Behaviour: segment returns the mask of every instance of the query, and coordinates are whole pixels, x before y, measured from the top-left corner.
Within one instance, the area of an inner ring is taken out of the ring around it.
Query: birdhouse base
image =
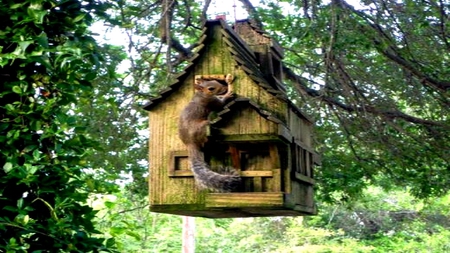
[[[166,205],[151,205],[149,209],[153,212],[165,213],[189,216],[213,218],[227,218],[250,217],[285,216],[299,216],[314,215],[317,213],[316,208],[298,205],[288,206],[285,201],[285,194],[281,192],[255,192],[251,193],[210,193],[206,195],[204,204],[188,204]]]

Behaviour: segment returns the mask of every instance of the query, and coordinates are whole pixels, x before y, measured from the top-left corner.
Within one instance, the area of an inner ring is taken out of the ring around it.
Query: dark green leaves
[[[88,252],[109,251],[103,244],[105,240],[97,237],[92,220],[96,213],[86,204],[90,191],[109,190],[105,183],[96,181],[94,189],[87,189],[85,169],[91,167],[84,158],[99,145],[90,139],[85,131],[85,126],[80,119],[74,116],[79,103],[91,99],[92,89],[92,81],[97,77],[97,70],[101,58],[97,54],[97,45],[86,29],[91,20],[86,2],[72,1],[2,1],[0,5],[0,14],[3,18],[0,24],[0,87],[0,252]],[[114,247],[113,241],[108,241],[108,247]]]

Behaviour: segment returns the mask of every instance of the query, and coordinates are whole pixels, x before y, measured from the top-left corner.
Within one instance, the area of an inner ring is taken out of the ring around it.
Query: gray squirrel
[[[179,120],[179,137],[187,147],[188,151],[190,166],[193,172],[196,183],[201,189],[209,189],[216,192],[229,192],[237,188],[241,184],[241,179],[238,172],[231,168],[223,168],[222,174],[216,172],[211,170],[209,165],[205,161],[202,149],[207,140],[207,127],[209,123],[208,117],[211,112],[222,109],[227,99],[233,97],[232,84],[232,75],[227,75],[225,80],[229,86],[222,84],[215,80],[211,80],[195,79],[195,93],[192,99],[186,107],[182,110]]]

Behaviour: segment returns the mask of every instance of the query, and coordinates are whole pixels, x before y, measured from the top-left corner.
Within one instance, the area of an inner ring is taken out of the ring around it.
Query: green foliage
[[[350,206],[341,205],[337,206],[321,205],[321,215],[305,219],[308,227],[326,228],[332,231],[339,231],[347,238],[351,238],[357,241],[359,245],[363,245],[372,248],[372,252],[446,252],[449,246],[448,241],[449,237],[448,230],[450,226],[447,210],[439,208],[441,204],[448,203],[448,196],[427,201],[417,201],[410,195],[401,190],[385,192],[378,188],[371,187],[364,192],[364,196]]]
[[[216,220],[197,219],[197,249],[201,252],[363,252],[447,252],[449,247],[449,218],[447,209],[439,209],[440,204],[448,203],[448,196],[430,201],[429,203],[416,201],[413,197],[400,190],[389,192],[385,192],[378,188],[369,188],[362,199],[351,206],[337,206],[325,204],[321,205],[319,215],[305,218],[278,217],[270,218],[250,218],[219,221],[223,223],[219,226]],[[434,203],[438,203],[435,207]]]
[[[126,58],[123,47],[105,44],[99,48],[99,53],[105,56],[101,64],[98,78],[93,81],[94,97],[88,98],[81,103],[76,112],[85,125],[88,136],[102,144],[96,152],[89,154],[86,158],[97,172],[92,177],[113,184],[120,182],[127,182],[128,189],[142,196],[146,195],[148,191],[147,183],[145,177],[147,170],[147,145],[136,145],[140,143],[147,143],[148,136],[141,133],[148,128],[145,112],[139,107],[143,100],[138,88],[132,83],[125,81],[129,73],[121,73],[118,69],[120,65]]]
[[[147,208],[146,155],[146,121],[140,106],[153,94],[167,85],[195,51],[206,9],[197,1],[171,1],[172,5],[166,10],[168,1],[116,1],[109,4],[93,1],[17,1],[7,0],[0,3],[0,88],[0,252],[73,252],[108,251],[116,245],[121,252],[179,252],[181,248],[181,218],[176,216],[149,213]],[[302,86],[286,79],[286,85],[292,100],[317,120],[317,147],[322,156],[322,166],[316,173],[320,202],[320,215],[303,220],[298,218],[269,218],[222,220],[197,219],[197,251],[203,252],[449,252],[448,196],[419,202],[415,199],[443,195],[448,191],[449,169],[449,145],[448,55],[449,41],[448,4],[409,0],[403,2],[384,0],[353,8],[344,1],[268,1],[263,2],[253,15],[264,22],[266,31],[275,36],[286,50],[285,62],[303,82]],[[128,43],[124,46],[98,45],[87,30],[96,20],[119,30]],[[117,183],[125,187],[114,196],[101,194],[114,190]],[[103,234],[109,240],[97,237],[98,232]],[[87,205],[88,198],[96,210]],[[339,206],[324,203],[333,202]]]
[[[99,195],[93,199],[93,207],[99,211],[97,215],[98,229],[104,232],[107,237],[114,237],[118,249],[122,252],[180,252],[181,248],[181,217],[173,215],[159,214],[149,212],[147,200],[136,194],[131,193],[128,191],[123,191],[114,195],[103,196]]]
[[[379,185],[388,190],[394,185],[406,186],[417,198],[444,195],[448,190],[450,154],[447,148],[450,144],[448,133],[450,129],[448,89],[448,52],[450,44],[443,34],[450,33],[448,19],[444,18],[448,13],[448,3],[435,4],[428,2],[410,0],[402,2],[384,0],[375,2],[359,2],[333,1],[326,3],[287,1],[267,1],[257,10],[267,29],[278,39],[286,50],[285,62],[302,80],[302,84],[290,83],[292,99],[317,120],[317,144],[323,159],[322,167],[316,174],[324,201],[340,201],[359,197],[363,189],[370,185]],[[282,5],[291,7],[287,11]]]
[[[103,4],[92,1],[7,1],[1,1],[0,12],[2,19],[0,26],[0,75],[2,80],[0,98],[0,166],[0,252],[89,252],[109,251],[106,247],[112,246],[112,242],[94,235],[98,233],[92,221],[96,212],[86,204],[89,193],[98,189],[87,185],[88,179],[82,169],[90,167],[85,159],[87,154],[99,145],[87,137],[84,126],[74,114],[76,105],[91,96],[91,81],[96,78],[100,58],[98,54],[95,40],[88,34],[86,29],[93,20],[94,14],[102,15]]]
[[[316,172],[320,199],[329,202],[356,199],[367,186],[377,185],[389,190],[392,185],[403,185],[418,198],[444,195],[448,190],[447,183],[449,179],[449,118],[448,81],[444,78],[449,75],[447,54],[450,44],[445,34],[449,34],[447,4],[409,0],[401,3],[391,0],[349,5],[344,1],[323,2],[319,1],[261,1],[261,2],[251,15],[263,21],[263,29],[276,38],[285,50],[284,62],[302,82],[299,84],[285,78],[286,87],[292,100],[316,120],[316,130],[317,149],[322,156],[322,168]],[[131,170],[134,181],[141,181],[145,171],[131,160],[143,158],[140,148],[127,153],[125,146],[131,147],[133,142],[143,142],[134,132],[125,130],[127,124],[142,129],[142,122],[138,120],[139,114],[128,110],[122,114],[124,109],[143,104],[149,94],[154,95],[170,83],[174,76],[187,64],[186,60],[195,53],[202,22],[206,17],[207,6],[195,1],[159,1],[118,1],[110,11],[111,15],[106,21],[108,26],[113,26],[126,40],[127,62],[131,66],[115,81],[105,79],[99,83],[99,97],[91,106],[99,109],[98,113],[88,108],[93,120],[100,116],[106,121],[113,123],[104,130],[109,136],[120,131],[130,142],[113,143],[115,139],[104,140],[112,146],[106,147],[100,158],[106,158],[114,175]],[[106,48],[104,54],[114,57],[123,55],[123,50]],[[93,121],[93,129],[101,127]],[[90,133],[103,140],[98,134]]]
[[[321,204],[319,215],[310,217],[286,217],[223,219],[215,219],[195,218],[195,241],[196,252],[208,253],[219,252],[227,253],[250,252],[280,252],[284,253],[305,252],[319,253],[331,252],[448,252],[450,238],[448,208],[442,209],[443,205],[448,205],[449,197],[436,198],[429,201],[417,201],[410,195],[401,190],[385,192],[378,188],[368,188],[361,199],[350,206]],[[181,252],[181,217],[172,215],[150,213],[145,200],[126,191],[118,194],[94,198],[92,205],[99,211],[97,217],[99,224],[98,228],[108,236],[114,236],[121,252]]]

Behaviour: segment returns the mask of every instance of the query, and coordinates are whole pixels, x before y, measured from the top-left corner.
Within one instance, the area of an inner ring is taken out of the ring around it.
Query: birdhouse
[[[144,108],[149,111],[149,187],[150,210],[155,212],[216,218],[227,217],[284,216],[313,215],[317,213],[313,197],[315,184],[313,166],[319,158],[312,148],[312,121],[288,99],[283,83],[282,67],[283,51],[276,41],[265,33],[252,26],[248,20],[237,21],[233,28],[228,26],[223,20],[213,20],[205,23],[198,49],[185,68],[167,88],[149,102]],[[208,140],[203,149],[206,162],[213,168],[217,166],[226,166],[235,168],[241,176],[242,184],[235,192],[219,193],[198,189],[189,165],[187,149],[178,136],[178,120],[180,113],[193,97],[195,79],[199,78],[222,81],[228,73],[234,77],[233,88],[235,95],[222,109],[211,114],[208,132]]]

